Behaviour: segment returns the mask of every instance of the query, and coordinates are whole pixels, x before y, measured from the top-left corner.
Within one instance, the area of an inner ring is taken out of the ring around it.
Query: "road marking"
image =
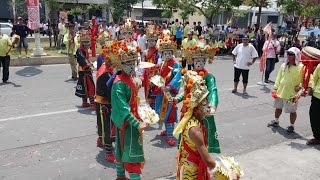
[[[75,112],[81,110],[85,110],[90,108],[80,108],[78,109],[72,109],[60,111],[51,112],[43,113],[28,115],[13,117],[8,118],[0,119],[0,122],[11,121],[15,120],[19,120],[29,118],[45,116],[60,114]],[[228,88],[230,89],[225,89],[218,91],[221,92],[230,91],[234,88]],[[247,86],[247,88],[258,87],[261,85],[249,85],[251,86]],[[144,100],[139,101],[142,103],[143,103],[147,102]]]
[[[44,116],[53,115],[66,113],[75,112],[80,110],[84,110],[87,108],[81,108],[77,109],[72,109],[60,111],[50,112],[46,113],[42,113],[30,115],[26,115],[22,116],[12,117],[8,118],[0,119],[0,122],[2,122],[16,120],[28,118],[37,117]]]

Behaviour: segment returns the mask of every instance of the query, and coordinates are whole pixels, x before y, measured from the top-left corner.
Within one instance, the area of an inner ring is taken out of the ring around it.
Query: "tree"
[[[319,17],[320,15],[320,0],[279,0],[277,5],[280,7],[285,14],[290,15],[300,16],[307,17]]]
[[[253,7],[258,7],[257,23],[257,26],[260,27],[261,19],[262,8],[265,7],[271,6],[269,5],[271,4],[270,0],[246,0],[242,3],[245,5]]]
[[[125,16],[130,16],[131,12],[132,8],[131,10],[132,5],[133,5],[140,1],[138,0],[111,0],[110,3],[111,7],[113,7],[112,14],[112,15],[114,22],[119,22]],[[127,14],[124,13],[128,12],[127,13]]]
[[[211,25],[212,23],[213,17],[221,13],[222,11],[227,10],[231,10],[232,7],[241,5],[242,1],[236,0],[153,0],[153,4],[154,4],[161,8],[165,10],[173,10],[178,9],[181,11],[180,14],[184,19],[188,15],[194,13],[198,13],[204,15],[210,22]]]

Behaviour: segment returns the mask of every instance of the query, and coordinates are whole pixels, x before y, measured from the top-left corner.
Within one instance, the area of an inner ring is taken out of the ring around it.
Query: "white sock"
[[[279,122],[279,118],[275,118],[275,120],[278,124]]]

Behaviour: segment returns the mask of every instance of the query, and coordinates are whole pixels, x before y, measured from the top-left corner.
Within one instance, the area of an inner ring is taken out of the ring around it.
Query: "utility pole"
[[[142,13],[142,24],[144,24],[144,0],[141,1]]]
[[[14,20],[13,18],[13,23],[16,24],[16,4],[15,0],[12,0],[13,16]]]

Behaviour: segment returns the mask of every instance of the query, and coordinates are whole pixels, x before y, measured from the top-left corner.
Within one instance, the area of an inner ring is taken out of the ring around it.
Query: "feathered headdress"
[[[101,46],[103,46],[112,42],[112,36],[109,30],[105,30],[101,29],[98,35],[97,41],[98,41]]]
[[[110,59],[113,66],[118,69],[122,69],[122,63],[129,61],[135,61],[138,59],[138,55],[140,51],[141,53],[141,48],[138,46],[134,48],[132,47],[127,46],[123,41],[114,41],[109,45],[107,45],[103,48],[102,53],[105,57],[106,59]]]

